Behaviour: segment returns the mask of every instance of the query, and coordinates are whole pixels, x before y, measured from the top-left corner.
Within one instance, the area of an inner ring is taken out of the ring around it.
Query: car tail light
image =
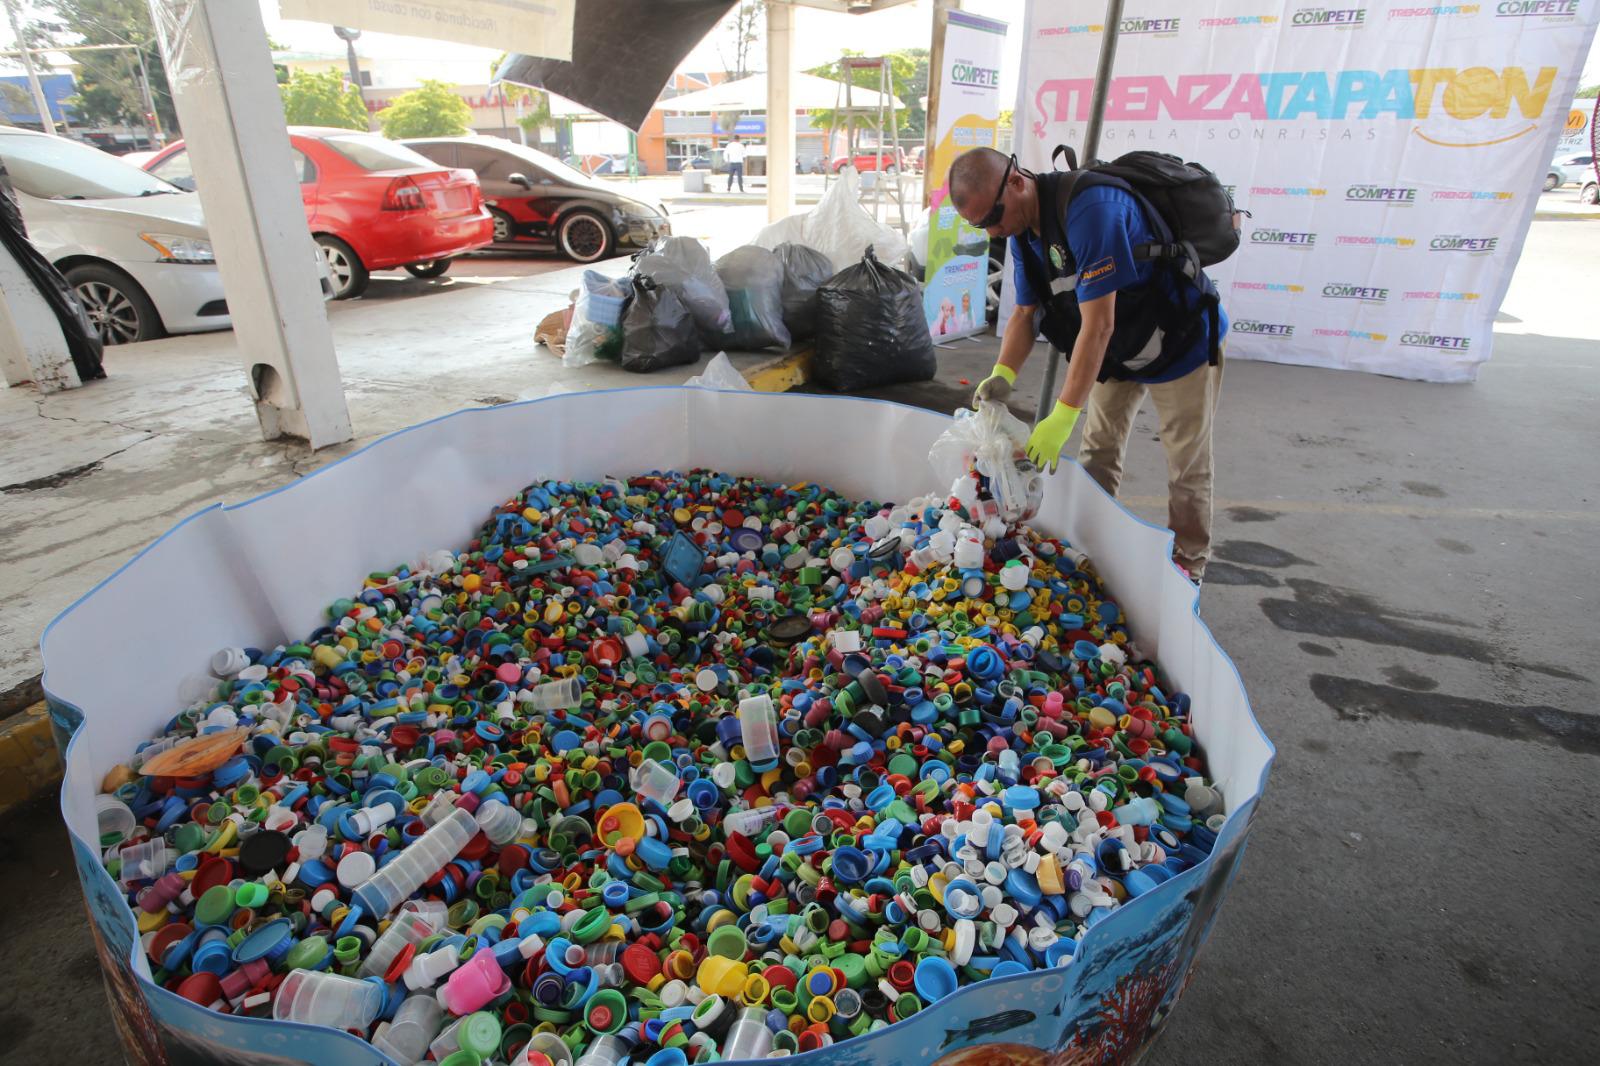
[[[425,205],[423,195],[420,189],[410,177],[400,177],[391,181],[385,194],[383,204],[383,210],[409,211],[422,209]]]

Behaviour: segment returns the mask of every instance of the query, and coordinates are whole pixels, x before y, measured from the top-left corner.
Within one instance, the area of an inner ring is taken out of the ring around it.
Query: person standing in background
[[[727,191],[731,192],[737,177],[740,192],[744,194],[745,188],[743,182],[746,147],[736,134],[724,148],[724,156],[728,166]]]

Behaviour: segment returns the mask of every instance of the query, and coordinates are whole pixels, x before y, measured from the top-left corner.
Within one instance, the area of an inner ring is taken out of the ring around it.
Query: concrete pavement
[[[1151,1066],[1203,1063],[1577,1063],[1591,1060],[1591,962],[1600,943],[1591,912],[1600,871],[1591,783],[1600,753],[1600,645],[1594,637],[1594,546],[1600,542],[1593,413],[1600,398],[1600,226],[1537,222],[1503,310],[1493,357],[1474,386],[1436,386],[1348,373],[1236,361],[1229,364],[1218,431],[1217,549],[1201,603],[1205,617],[1240,667],[1260,720],[1280,752],[1246,863]],[[47,617],[40,597],[74,597],[154,534],[210,499],[238,500],[330,459],[257,442],[236,362],[181,340],[150,354],[113,355],[113,379],[71,411],[0,392],[0,460],[47,484],[0,495],[2,647],[31,646],[38,626],[13,622],[18,606]],[[531,322],[566,291],[558,282],[528,279],[336,315],[354,418],[363,437],[472,402],[490,402],[560,378],[552,358],[531,351]],[[48,799],[0,823],[0,943],[10,970],[38,978],[0,985],[1,1062],[114,1061],[118,1054],[59,817]],[[940,380],[879,394],[946,410],[960,403],[993,360],[994,339],[943,348]],[[1162,520],[1165,469],[1150,411],[1136,420],[1123,499],[1139,514]],[[1016,410],[1031,413],[1041,371],[1037,356],[1022,376]],[[420,305],[435,309],[405,325],[380,314]],[[75,1025],[50,1024],[70,1002]]]

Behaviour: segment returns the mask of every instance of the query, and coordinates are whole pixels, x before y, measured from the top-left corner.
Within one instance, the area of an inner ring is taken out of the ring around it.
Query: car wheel
[[[1543,184],[1543,191],[1547,192],[1555,190],[1561,183],[1560,179],[1557,174],[1547,174]]]
[[[610,228],[598,215],[588,211],[577,211],[565,217],[558,227],[558,244],[562,253],[572,260],[581,263],[591,263],[606,257],[611,252],[613,237]]]
[[[512,218],[504,212],[495,208],[490,208],[489,212],[493,221],[493,234],[492,239],[494,243],[510,243],[514,238],[514,224]]]
[[[73,287],[92,327],[106,346],[156,339],[166,334],[158,313],[143,289],[124,273],[108,266],[85,264],[68,269],[64,276]]]
[[[342,240],[327,234],[317,234],[315,239],[324,256],[333,290],[332,295],[335,300],[351,299],[360,295],[367,289],[370,279],[369,271],[351,247]]]
[[[440,259],[404,265],[404,269],[414,277],[427,279],[440,277],[448,271],[453,261],[452,258],[447,257]]]
[[[1583,187],[1580,196],[1580,200],[1583,204],[1590,205],[1600,204],[1600,184],[1590,183]]]

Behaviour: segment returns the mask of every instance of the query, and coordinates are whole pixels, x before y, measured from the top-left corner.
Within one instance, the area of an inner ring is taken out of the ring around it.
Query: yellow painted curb
[[[54,741],[46,704],[41,700],[0,724],[0,814],[57,786],[61,780],[62,768]]]
[[[812,350],[807,347],[755,368],[744,375],[752,390],[766,392],[786,392],[809,381]]]

